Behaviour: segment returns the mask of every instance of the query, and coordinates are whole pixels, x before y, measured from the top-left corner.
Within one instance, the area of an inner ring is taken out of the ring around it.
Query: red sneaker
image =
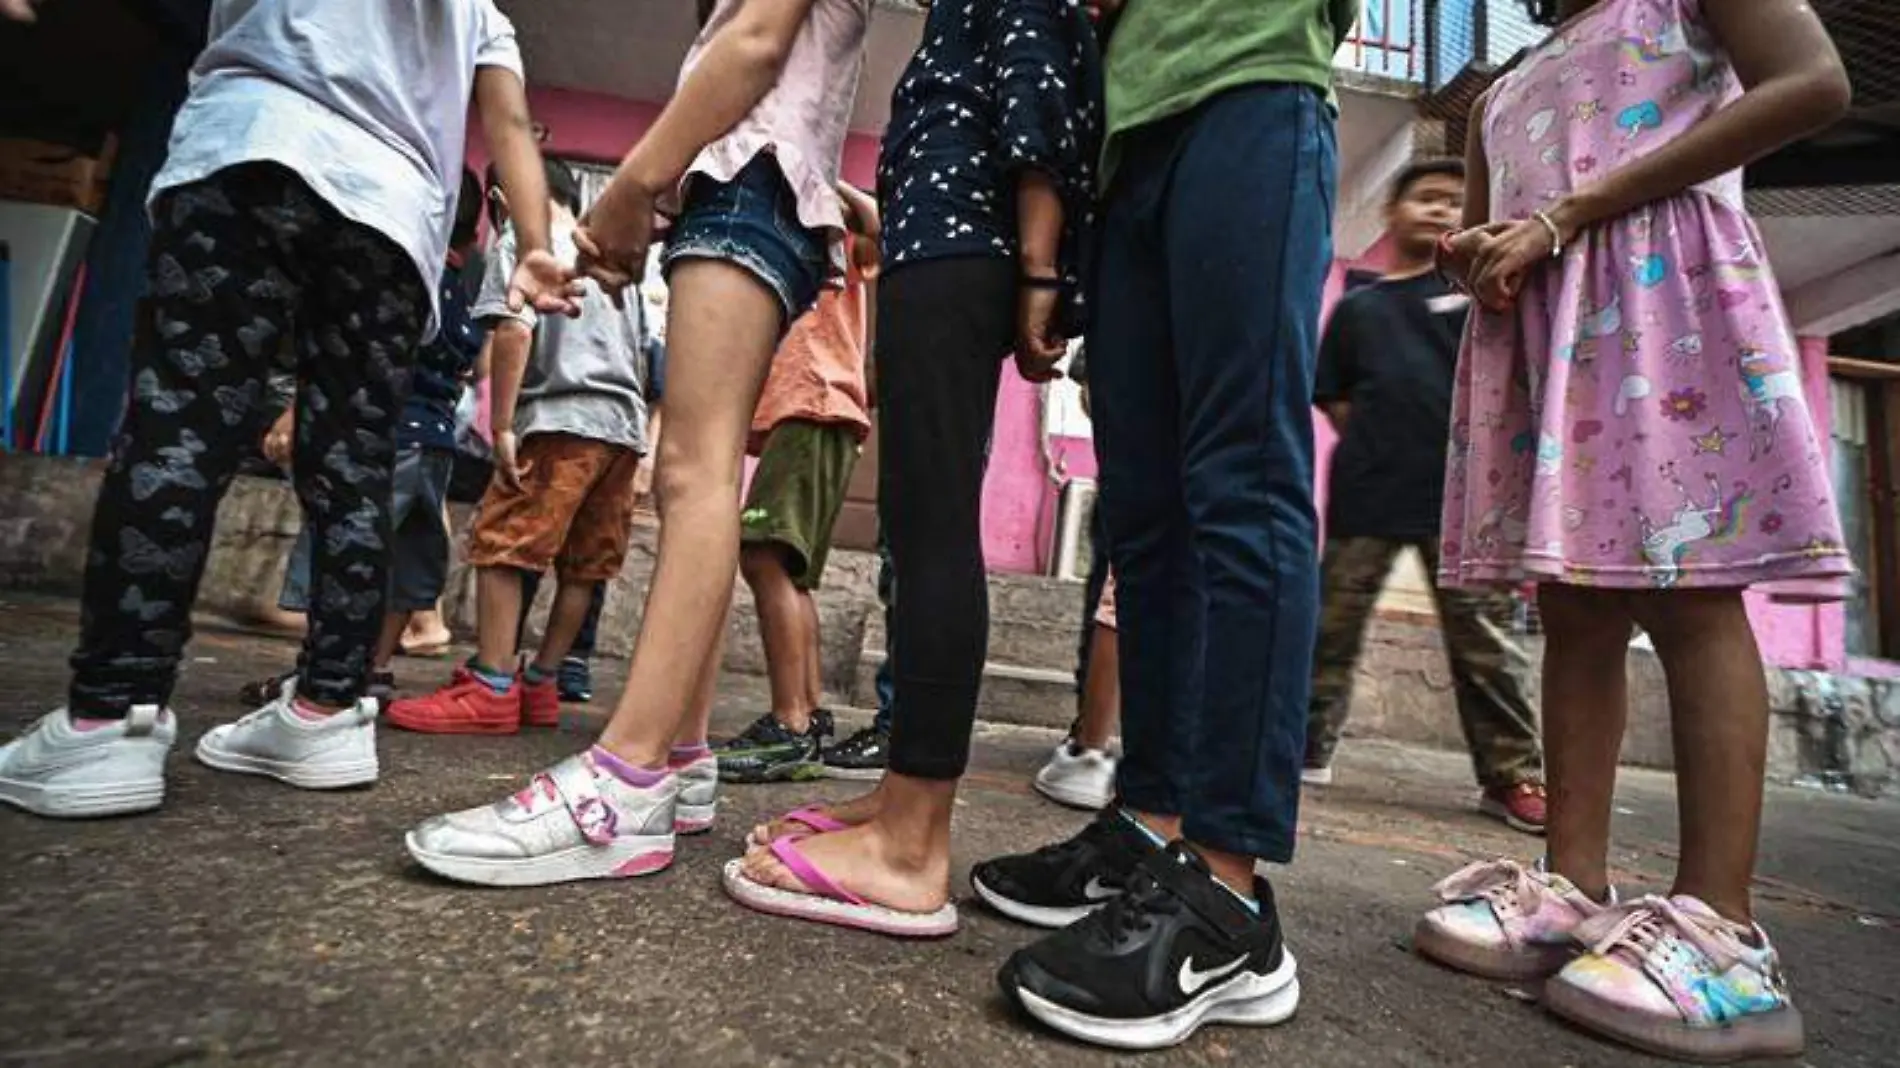
[[[1479,806],[1481,812],[1499,819],[1514,829],[1528,834],[1543,835],[1546,829],[1547,815],[1547,797],[1543,783],[1525,781],[1506,787],[1497,787],[1486,790]]]
[[[398,700],[390,705],[384,717],[394,726],[415,732],[445,734],[516,734],[521,726],[523,705],[522,688],[518,685],[505,694],[498,694],[464,667],[458,667],[447,685],[428,696]]]
[[[556,675],[549,675],[538,683],[531,683],[522,675],[517,675],[517,688],[521,694],[522,722],[529,727],[558,727],[560,715],[560,697]]]

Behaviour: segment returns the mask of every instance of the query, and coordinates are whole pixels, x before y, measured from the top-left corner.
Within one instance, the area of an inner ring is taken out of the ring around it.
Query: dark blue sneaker
[[[569,656],[564,658],[557,672],[557,687],[561,701],[569,703],[585,703],[592,700],[594,693],[589,662],[581,657]]]

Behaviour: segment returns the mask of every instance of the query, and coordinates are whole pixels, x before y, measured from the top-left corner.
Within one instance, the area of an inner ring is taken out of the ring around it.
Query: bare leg
[[[477,578],[477,662],[485,668],[498,671],[512,668],[515,662],[522,602],[522,584],[519,572],[507,567],[480,568]]]
[[[533,662],[537,670],[547,675],[553,675],[572,646],[587,617],[598,582],[590,580],[572,581],[562,578],[549,613],[542,640]]]
[[[1602,900],[1608,891],[1607,856],[1618,758],[1627,715],[1627,651],[1631,625],[1626,594],[1545,583],[1538,594],[1547,637],[1543,675],[1544,739],[1549,810],[1547,844],[1549,865],[1594,899]]]
[[[375,672],[387,672],[413,616],[413,612],[393,611],[386,614],[384,624],[372,654],[371,669]]]
[[[1763,662],[1739,590],[1649,593],[1631,600],[1638,622],[1650,635],[1667,677],[1678,786],[1681,858],[1673,893],[1693,895],[1733,922],[1753,922],[1749,889],[1755,865],[1763,798],[1769,705]]]
[[[754,544],[743,547],[740,558],[741,572],[754,597],[767,664],[773,714],[780,724],[799,733],[807,731],[817,702],[809,691],[808,651],[816,646],[817,632],[808,628],[807,599],[792,581],[785,564],[784,550],[772,544]]]
[[[1076,743],[1085,748],[1100,750],[1105,749],[1118,726],[1120,713],[1119,652],[1118,632],[1110,627],[1098,625],[1093,628],[1088,671],[1084,681],[1080,714],[1074,731]]]
[[[686,260],[673,269],[668,334],[671,352],[666,398],[667,426],[660,441],[655,480],[662,519],[657,561],[627,683],[600,744],[626,761],[650,767],[662,766],[701,685],[705,665],[719,641],[739,554],[739,496],[744,438],[781,330],[782,311],[775,297],[747,271],[722,261]]]
[[[814,597],[808,590],[797,589],[805,624],[804,674],[805,678],[805,695],[810,707],[816,709],[823,704],[822,632],[820,618]]]
[[[710,722],[721,672],[727,622],[723,616],[713,651],[702,664],[696,683],[691,706],[681,722],[671,743],[674,747],[703,745],[707,742]]]
[[[800,844],[803,853],[836,883],[866,899],[901,911],[928,912],[943,907],[949,900],[951,818],[957,784],[956,780],[926,780],[887,772],[875,794],[881,799],[874,818],[842,831],[808,837]],[[788,889],[807,889],[763,845],[747,851],[745,873],[757,882]]]

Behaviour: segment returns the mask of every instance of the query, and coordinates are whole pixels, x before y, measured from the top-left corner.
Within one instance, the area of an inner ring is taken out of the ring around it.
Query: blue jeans
[[[1188,840],[1223,851],[1285,863],[1293,852],[1318,603],[1312,391],[1322,287],[1330,265],[1335,176],[1334,116],[1318,90],[1260,83],[1223,93],[1189,112],[1134,131],[1104,204],[1099,279],[1089,349],[1105,521],[1118,580],[1125,755],[1118,785],[1125,804],[1140,811],[1181,816]]]

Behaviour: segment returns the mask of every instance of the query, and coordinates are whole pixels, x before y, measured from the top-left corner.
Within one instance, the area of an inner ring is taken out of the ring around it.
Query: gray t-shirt
[[[189,95],[173,124],[167,160],[150,187],[152,198],[236,164],[269,160],[289,168],[343,216],[382,233],[410,255],[431,305],[424,341],[436,333],[436,300],[464,159],[465,127],[476,69],[496,66],[522,76],[521,58],[511,23],[490,0],[433,0],[427,3],[393,3],[388,0],[218,0],[210,6],[207,45],[194,64]]]
[[[485,322],[513,317],[535,329],[534,347],[524,373],[514,423],[521,439],[537,433],[564,433],[647,451],[648,386],[642,302],[632,293],[620,309],[593,281],[586,281],[580,317],[538,316],[530,309],[511,314],[506,307],[507,286],[517,263],[514,231],[505,229],[487,258],[485,278],[472,315]],[[572,262],[577,254],[571,222],[557,220],[552,237],[553,254],[564,262]]]

